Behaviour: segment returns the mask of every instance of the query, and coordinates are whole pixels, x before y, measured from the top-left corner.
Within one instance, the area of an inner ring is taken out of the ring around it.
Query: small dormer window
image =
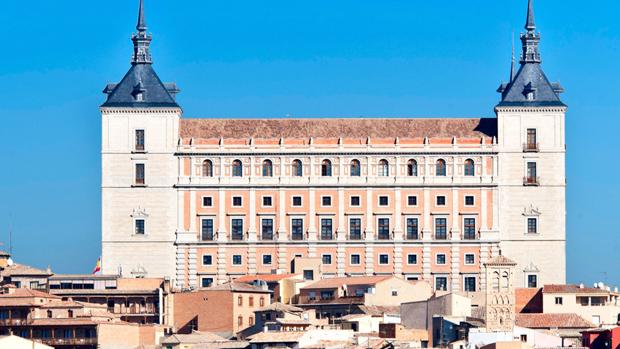
[[[144,101],[143,93],[141,92],[140,92],[135,95],[135,98],[137,102],[141,102]]]
[[[534,101],[536,98],[536,89],[533,85],[532,87],[532,83],[530,82],[524,87],[523,94],[525,97],[527,101]]]
[[[533,91],[531,91],[527,93],[526,97],[528,101],[532,101],[535,100],[535,92]]]

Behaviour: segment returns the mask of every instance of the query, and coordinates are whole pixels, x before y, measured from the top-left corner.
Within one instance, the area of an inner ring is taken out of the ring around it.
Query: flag
[[[95,268],[94,268],[92,273],[93,275],[101,271],[101,257],[99,257],[96,264]]]

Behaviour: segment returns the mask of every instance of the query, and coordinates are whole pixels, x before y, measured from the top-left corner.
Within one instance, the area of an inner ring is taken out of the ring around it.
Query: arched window
[[[446,176],[446,164],[445,160],[442,159],[438,159],[436,163],[436,176]]]
[[[410,176],[418,176],[418,168],[416,160],[412,159],[410,159],[407,164],[407,175]]]
[[[232,164],[232,176],[235,177],[242,177],[243,175],[243,166],[241,161],[239,160],[234,160]]]
[[[464,164],[464,175],[467,176],[474,176],[475,174],[475,170],[474,161],[471,159],[467,159]]]
[[[503,272],[501,282],[501,288],[502,292],[507,292],[509,289],[509,276],[508,272]]]
[[[213,175],[213,164],[211,160],[204,160],[202,166],[202,176],[205,177],[212,177]]]
[[[389,176],[389,164],[387,160],[383,159],[379,161],[378,174],[378,176]]]
[[[262,166],[262,176],[267,177],[272,177],[273,175],[273,165],[271,160],[264,160]]]
[[[303,166],[301,160],[300,160],[297,159],[292,162],[292,176],[300,177],[303,176]]]
[[[321,176],[331,176],[332,174],[332,166],[331,161],[330,161],[326,159],[322,161],[321,170]]]
[[[351,161],[350,166],[350,175],[353,176],[361,176],[361,168],[360,161],[356,159],[355,159]]]

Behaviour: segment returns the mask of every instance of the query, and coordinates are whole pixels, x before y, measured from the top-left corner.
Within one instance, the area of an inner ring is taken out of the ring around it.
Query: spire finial
[[[152,40],[152,36],[147,33],[147,28],[144,11],[144,0],[139,0],[139,8],[138,19],[136,27],[137,31],[132,37],[132,39],[134,46],[134,53],[132,59],[132,65],[141,64],[151,64],[152,60],[150,52],[150,43]]]
[[[531,31],[535,31],[536,27],[535,22],[534,9],[533,4],[533,0],[528,0],[528,4],[527,19],[525,27],[526,30]]]
[[[147,26],[144,13],[144,1],[140,0],[139,5],[139,9],[138,20],[136,28],[139,31],[145,31],[147,30]]]

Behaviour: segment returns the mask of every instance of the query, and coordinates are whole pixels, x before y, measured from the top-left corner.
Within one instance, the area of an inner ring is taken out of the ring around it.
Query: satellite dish
[[[14,260],[13,262],[12,258],[8,258],[7,263],[8,266],[13,266],[14,264]]]

